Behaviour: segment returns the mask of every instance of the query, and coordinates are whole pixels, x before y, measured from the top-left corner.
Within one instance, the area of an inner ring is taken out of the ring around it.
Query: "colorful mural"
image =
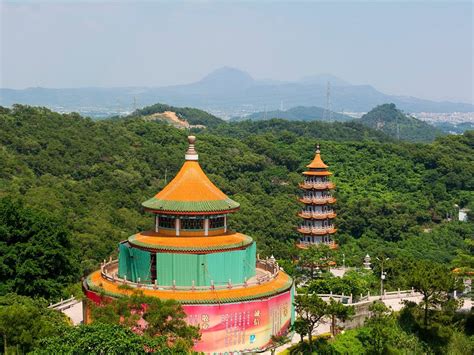
[[[250,350],[264,349],[273,335],[285,334],[291,322],[292,304],[291,290],[279,295],[255,301],[210,305],[184,305],[183,308],[188,316],[187,323],[201,327],[202,338],[195,346],[194,350],[208,353],[217,353]]]

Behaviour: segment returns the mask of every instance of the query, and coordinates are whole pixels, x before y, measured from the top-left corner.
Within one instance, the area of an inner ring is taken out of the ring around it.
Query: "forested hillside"
[[[369,127],[383,132],[395,139],[417,142],[428,142],[432,141],[438,136],[444,134],[439,129],[427,123],[405,114],[396,107],[394,103],[380,105],[374,108],[369,112],[360,118],[361,123]]]
[[[125,119],[132,118],[147,116],[159,113],[170,112],[174,112],[179,119],[186,120],[189,124],[194,125],[201,125],[207,127],[212,127],[223,123],[223,120],[205,111],[194,108],[184,107],[176,107],[164,104],[157,103],[153,105],[142,108],[135,111],[129,116],[125,117]]]
[[[326,117],[325,113],[325,109],[320,107],[314,106],[297,106],[284,111],[280,110],[277,110],[265,112],[256,112],[244,117],[237,117],[232,119],[232,121],[239,121],[248,119],[253,120],[263,120],[275,118],[279,118],[288,120],[307,121],[348,121],[352,119],[351,117],[346,115],[335,112],[331,112],[331,117]]]
[[[241,203],[241,211],[232,217],[231,226],[257,239],[260,253],[288,259],[295,253],[294,242],[299,204],[296,200],[301,173],[314,154],[314,147],[317,142],[321,144],[323,158],[334,174],[338,201],[338,240],[347,264],[360,265],[365,254],[375,255],[382,251],[394,260],[394,273],[412,259],[429,259],[451,266],[461,266],[470,252],[468,242],[474,231],[473,223],[447,222],[445,217],[456,215],[458,206],[474,208],[474,132],[439,138],[432,144],[416,144],[391,142],[381,133],[355,123],[291,122],[280,120],[219,125],[197,133],[197,146],[202,166],[212,180],[235,200]],[[27,283],[32,277],[46,280],[65,265],[71,265],[61,279],[63,286],[96,268],[99,262],[117,251],[117,243],[140,229],[152,228],[152,218],[143,212],[140,203],[155,194],[175,175],[183,162],[187,132],[162,123],[136,118],[95,122],[75,114],[58,114],[43,108],[15,106],[0,109],[0,219],[0,265],[11,265],[15,259],[24,262],[21,273],[14,275],[5,267],[0,267],[1,292],[14,291],[23,294],[56,297],[56,293],[42,290],[50,285]],[[50,227],[49,237],[37,232],[46,225]],[[50,251],[57,262],[47,262]],[[16,210],[19,217],[10,218],[12,209]],[[73,250],[61,257],[61,250]]]

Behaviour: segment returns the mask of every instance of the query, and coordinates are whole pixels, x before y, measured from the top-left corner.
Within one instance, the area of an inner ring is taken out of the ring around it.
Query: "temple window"
[[[204,228],[204,220],[202,219],[181,219],[181,226],[180,226],[182,230],[203,230]]]
[[[175,219],[174,217],[170,217],[160,216],[159,219],[159,226],[160,228],[175,229]]]
[[[217,217],[213,218],[209,218],[209,228],[212,229],[224,228],[224,217]]]

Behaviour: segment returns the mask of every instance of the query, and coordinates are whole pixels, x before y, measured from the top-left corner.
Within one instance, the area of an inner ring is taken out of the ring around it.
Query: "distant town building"
[[[298,200],[305,205],[299,215],[302,219],[302,222],[297,229],[301,236],[299,239],[297,246],[301,248],[306,248],[310,245],[319,244],[325,244],[332,248],[336,248],[337,246],[333,238],[334,233],[337,231],[334,225],[334,218],[337,217],[332,205],[337,201],[332,195],[331,191],[335,188],[335,184],[330,181],[329,176],[333,174],[328,171],[328,166],[323,162],[321,158],[319,145],[318,144],[315,157],[311,163],[306,166],[310,169],[304,172],[304,181],[299,185],[303,192],[302,197]]]
[[[294,319],[293,300],[294,289],[292,280],[278,265],[274,257],[262,261],[256,254],[256,244],[250,236],[229,230],[227,217],[241,206],[231,199],[212,183],[200,167],[195,146],[195,137],[190,136],[184,164],[174,179],[157,194],[142,204],[147,211],[153,213],[155,222],[153,230],[138,233],[119,243],[119,260],[104,262],[100,270],[91,274],[84,283],[86,297],[98,304],[127,293],[130,287],[142,291],[144,295],[164,299],[174,299],[181,303],[187,315],[187,322],[200,328],[202,339],[195,344],[194,350],[209,354],[261,352],[271,345],[272,336],[286,335]]]

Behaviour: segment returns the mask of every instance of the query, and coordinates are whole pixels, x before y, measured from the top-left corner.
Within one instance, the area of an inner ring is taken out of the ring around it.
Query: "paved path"
[[[84,302],[80,301],[75,304],[69,308],[66,309],[62,311],[65,315],[69,317],[74,325],[77,325],[82,324],[83,320],[83,303]]]

